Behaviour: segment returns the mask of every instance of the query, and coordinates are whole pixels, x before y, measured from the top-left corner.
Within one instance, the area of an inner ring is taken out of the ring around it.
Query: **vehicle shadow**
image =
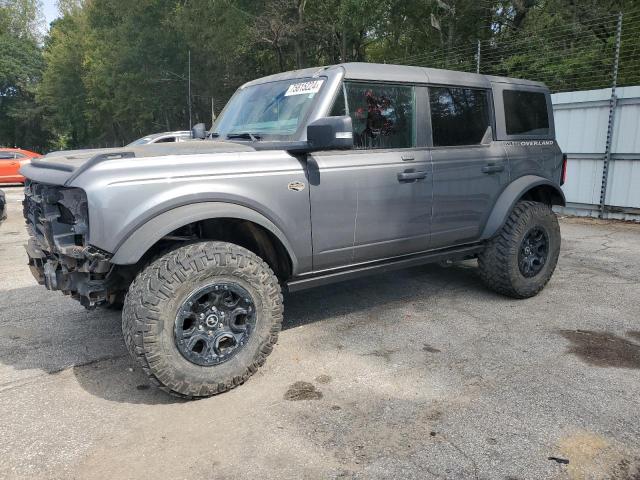
[[[38,286],[2,291],[0,317],[0,363],[12,367],[16,372],[7,369],[8,374],[0,377],[0,390],[39,375],[64,375],[71,371],[80,386],[90,394],[111,401],[135,404],[162,404],[182,402],[149,385],[147,377],[130,357],[123,343],[120,311],[101,309],[87,311],[75,301],[56,292],[47,291]],[[446,288],[467,288],[471,290],[483,290],[476,276],[474,267],[464,263],[446,267],[435,265],[418,267],[317,288],[311,290],[285,295],[285,314],[283,330],[375,308],[392,302],[415,301],[437,295]],[[35,370],[25,374],[24,370]]]
[[[112,401],[127,403],[154,404],[172,403],[180,400],[148,386],[148,379],[130,357],[124,345],[121,329],[120,311],[101,309],[87,311],[74,300],[57,292],[49,292],[39,285],[0,292],[0,365],[5,365],[13,368],[0,370],[0,391],[39,381],[38,376],[47,375],[64,377],[72,374],[84,390],[93,395]]]
[[[298,292],[285,294],[284,300],[285,308],[283,330],[320,321],[337,316],[343,316],[395,302],[424,300],[448,288],[468,288],[469,290],[486,291],[478,278],[475,262],[467,261],[444,266],[439,264],[433,264],[409,268],[383,274],[373,275],[349,281],[333,284]]]

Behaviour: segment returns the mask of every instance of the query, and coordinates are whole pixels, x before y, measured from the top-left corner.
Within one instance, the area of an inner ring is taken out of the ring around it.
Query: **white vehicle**
[[[150,144],[157,143],[165,143],[180,142],[191,139],[191,131],[174,131],[172,132],[163,132],[150,135],[140,138],[134,141],[126,146],[134,146]]]

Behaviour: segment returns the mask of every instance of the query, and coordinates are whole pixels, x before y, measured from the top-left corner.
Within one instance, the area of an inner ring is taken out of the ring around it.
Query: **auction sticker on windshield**
[[[314,94],[318,92],[323,84],[324,80],[313,80],[315,81],[310,81],[292,84],[288,88],[284,96],[300,95],[305,94]]]

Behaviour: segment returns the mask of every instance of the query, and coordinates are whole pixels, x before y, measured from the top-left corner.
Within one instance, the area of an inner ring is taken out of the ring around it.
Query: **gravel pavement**
[[[356,478],[361,479],[597,479],[638,480],[640,471],[640,225],[581,219],[561,219],[563,245],[558,268],[547,288],[535,298],[517,301],[494,294],[480,284],[475,263],[423,266],[285,296],[285,324],[277,346],[264,367],[244,385],[221,396],[190,402],[180,401],[150,387],[142,371],[129,359],[122,340],[119,311],[85,311],[77,302],[37,285],[26,266],[25,233],[20,206],[21,188],[3,187],[9,202],[9,218],[0,227],[0,478],[61,479],[193,478],[232,479]]]

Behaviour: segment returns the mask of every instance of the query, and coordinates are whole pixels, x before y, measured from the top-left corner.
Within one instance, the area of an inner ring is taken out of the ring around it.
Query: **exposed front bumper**
[[[87,308],[106,302],[109,296],[107,284],[108,275],[112,267],[109,254],[87,244],[88,225],[86,195],[81,190],[40,184],[28,181],[25,187],[24,213],[30,238],[25,246],[29,259],[29,267],[37,282],[51,290],[59,290],[77,299]]]

